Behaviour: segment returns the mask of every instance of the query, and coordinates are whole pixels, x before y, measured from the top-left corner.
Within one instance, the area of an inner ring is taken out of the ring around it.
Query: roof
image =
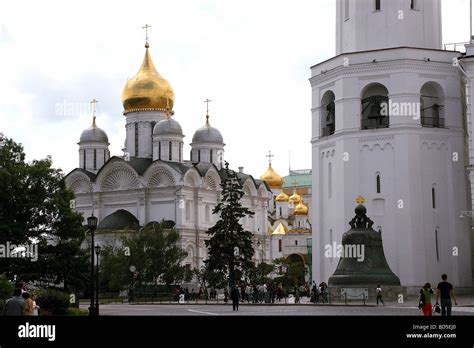
[[[310,173],[308,174],[302,174],[290,175],[283,177],[283,188],[300,187],[311,187],[312,185],[312,174]],[[298,182],[295,185],[294,182]]]
[[[123,210],[118,210],[104,218],[98,225],[98,230],[139,230],[139,222],[135,216],[129,212],[122,209]]]
[[[272,235],[285,235],[287,232],[287,230],[285,226],[284,226],[282,222],[280,222],[277,227],[273,232]]]

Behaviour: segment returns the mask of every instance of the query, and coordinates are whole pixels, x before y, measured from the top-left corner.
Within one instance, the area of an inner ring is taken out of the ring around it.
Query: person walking
[[[382,290],[380,285],[378,285],[376,289],[376,297],[377,307],[379,304],[379,300],[384,306],[384,302],[382,298]]]
[[[451,297],[455,305],[457,305],[457,301],[454,293],[454,289],[451,283],[447,282],[447,274],[442,274],[441,279],[442,277],[442,281],[437,285],[436,294],[436,305],[441,297],[441,316],[451,316],[451,312],[452,304]]]
[[[233,286],[232,290],[231,291],[231,298],[233,307],[233,311],[238,311],[240,297],[240,293],[238,288],[236,287],[238,286]]]
[[[430,283],[426,283],[422,289],[420,291],[420,295],[419,308],[423,310],[422,311],[424,316],[432,316],[432,311],[431,296],[433,293]]]
[[[4,311],[3,315],[6,316],[24,316],[25,314],[25,302],[23,298],[22,297],[22,289],[20,288],[16,288],[13,293],[13,297],[7,300],[4,306]]]

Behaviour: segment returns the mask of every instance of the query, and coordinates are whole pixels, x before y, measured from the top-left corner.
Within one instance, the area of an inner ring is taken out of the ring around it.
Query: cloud
[[[311,168],[311,109],[310,66],[335,55],[335,0],[259,1],[186,0],[128,1],[44,1],[4,2],[0,19],[0,131],[24,144],[29,159],[52,155],[54,163],[68,172],[78,165],[77,142],[82,131],[90,125],[89,101],[94,98],[99,99],[98,124],[109,134],[112,155],[121,155],[125,134],[125,119],[122,114],[120,94],[126,80],[136,73],[143,58],[144,33],[141,27],[146,23],[150,24],[150,49],[156,68],[171,84],[176,95],[175,118],[182,125],[185,135],[185,160],[193,133],[205,123],[205,98],[211,98],[211,124],[221,131],[227,144],[225,157],[233,167],[244,166],[245,171],[257,177],[267,169],[265,154],[271,149],[276,155],[273,166],[282,176],[288,172],[288,151],[291,151],[292,168]],[[454,25],[461,20],[458,15],[469,5],[466,0],[452,1],[443,22],[450,41],[463,41],[466,29]]]

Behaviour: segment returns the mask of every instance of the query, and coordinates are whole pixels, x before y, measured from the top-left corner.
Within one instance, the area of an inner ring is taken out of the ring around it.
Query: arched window
[[[210,209],[209,205],[206,205],[205,208],[205,222],[209,222],[210,220]]]
[[[85,171],[86,167],[86,150],[84,149],[82,153],[83,155],[83,168]]]
[[[322,129],[321,136],[329,136],[335,133],[335,128],[336,117],[335,112],[335,94],[331,91],[327,91],[324,95],[321,101],[321,119]]]
[[[377,11],[381,10],[381,0],[375,0],[375,11]]]
[[[279,216],[282,216],[282,207],[279,207]]]
[[[329,163],[328,166],[328,198],[331,198],[332,196],[332,163]]]
[[[344,0],[344,20],[349,20],[349,0]]]
[[[385,128],[389,127],[389,105],[388,91],[386,87],[379,83],[375,83],[366,87],[363,92],[361,98],[361,129],[370,129]]]
[[[282,241],[280,238],[278,241],[278,251],[281,252],[282,252]]]
[[[439,256],[439,247],[438,232],[438,228],[436,228],[435,231],[435,239],[436,255],[437,261],[438,263],[440,259]]]
[[[190,202],[186,202],[185,209],[186,219],[187,221],[191,220],[191,206]]]
[[[211,148],[210,153],[210,161],[212,164],[213,160],[213,151]]]
[[[138,157],[139,145],[138,123],[136,123],[134,124],[135,132],[135,157]]]
[[[298,240],[293,241],[295,242],[295,246],[298,246]]]
[[[415,0],[411,0],[410,3],[410,9],[415,10],[417,9],[417,1]]]
[[[169,145],[169,161],[172,161],[172,143],[170,140]]]
[[[98,150],[94,149],[93,156],[93,167],[95,171],[97,168],[97,151]]]
[[[434,186],[433,186],[431,191],[432,201],[432,208],[435,209],[436,209],[436,190]]]
[[[161,160],[161,155],[162,149],[161,142],[158,142],[158,159]]]
[[[381,193],[381,177],[380,173],[377,172],[376,175],[376,193],[379,194]]]
[[[179,143],[179,161],[181,164],[182,160],[182,143]]]
[[[198,162],[201,162],[201,150],[198,150]]]
[[[438,128],[442,128],[445,126],[444,115],[444,94],[442,89],[440,85],[434,82],[428,82],[423,85],[420,92],[420,112],[421,124],[423,127]]]

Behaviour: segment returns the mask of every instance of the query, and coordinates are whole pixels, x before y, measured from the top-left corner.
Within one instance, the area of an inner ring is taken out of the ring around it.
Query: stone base
[[[353,288],[368,289],[368,299],[365,300],[365,304],[376,304],[376,286],[372,285],[354,285],[352,284],[347,286],[336,286],[328,287],[329,293],[330,293],[331,303],[363,304],[364,300],[362,296],[359,298],[351,298],[343,299],[341,295],[341,288]],[[389,302],[394,302],[405,301],[409,299],[408,297],[407,288],[403,286],[392,286],[386,285],[381,287],[382,289],[382,300]]]

